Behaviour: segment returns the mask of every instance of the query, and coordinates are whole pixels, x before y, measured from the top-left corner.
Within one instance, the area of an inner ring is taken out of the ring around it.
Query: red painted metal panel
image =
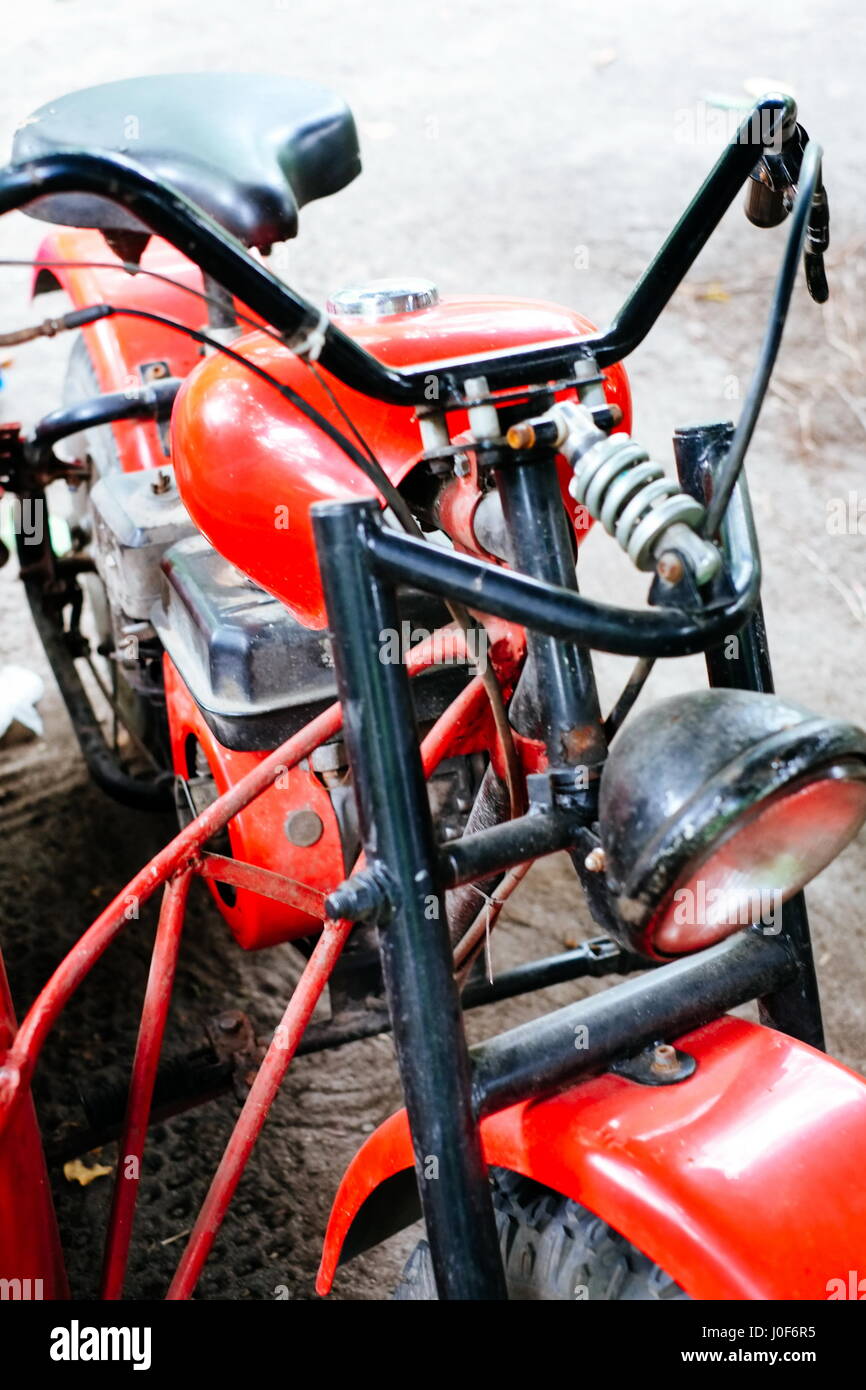
[[[213,357],[196,370],[181,389],[172,418],[173,454],[179,488],[194,521],[220,552],[285,603],[300,621],[312,627],[324,627],[326,620],[309,512],[313,502],[375,496],[373,486],[337,445],[273,389],[234,361]],[[476,352],[518,347],[590,332],[593,327],[576,313],[550,305],[518,299],[454,299],[417,314],[391,317],[375,324],[345,319],[340,325],[386,364],[406,368]],[[422,447],[414,410],[368,399],[328,377],[331,390],[375,452],[391,481],[398,484],[416,463]],[[263,334],[255,332],[232,346],[296,391],[342,432],[346,422],[304,362]],[[609,399],[623,408],[623,429],[630,425],[630,398],[624,370],[618,365],[606,373]],[[450,416],[452,434],[466,429],[466,415]],[[435,390],[435,369],[431,366],[431,390]]]
[[[28,1094],[21,1102],[0,1140],[0,1277],[3,1299],[60,1299],[68,1297],[67,1283],[44,1156],[33,1102]],[[3,961],[0,954],[0,1063],[14,1036],[16,1026],[14,1012]]]
[[[728,1016],[677,1041],[699,1060],[690,1080],[668,1087],[648,1087],[612,1074],[589,1080],[547,1100],[523,1102],[481,1122],[487,1162],[522,1173],[590,1208],[663,1267],[696,1299],[826,1300],[829,1282],[862,1268],[866,1246],[866,1189],[861,1181],[866,1142],[866,1081],[837,1062],[786,1035]],[[400,1111],[370,1136],[347,1170],[333,1205],[317,1286],[321,1294],[330,1289],[345,1236],[364,1200],[386,1177],[413,1165],[406,1113]]]

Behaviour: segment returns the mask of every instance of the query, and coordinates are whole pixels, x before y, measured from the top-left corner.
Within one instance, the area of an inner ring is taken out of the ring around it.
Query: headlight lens
[[[855,726],[817,717],[774,696],[722,689],[698,692],[663,701],[627,723],[614,742],[602,777],[599,818],[609,888],[625,944],[655,958],[666,958],[707,947],[751,922],[778,932],[781,905],[821,871],[857,833],[866,819],[866,734]]]
[[[675,889],[672,898],[652,922],[651,935],[655,950],[665,955],[678,955],[711,945],[743,926],[758,924],[769,934],[781,930],[781,905],[826,867],[853,838],[866,818],[866,780],[852,779],[839,771],[780,797],[736,829],[685,882]]]

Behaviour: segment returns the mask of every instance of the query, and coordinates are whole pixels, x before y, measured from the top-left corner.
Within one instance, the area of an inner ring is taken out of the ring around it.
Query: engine
[[[166,703],[178,817],[183,824],[338,697],[328,630],[304,626],[284,605],[220,555],[195,528],[178,494],[171,466],[128,473],[110,472],[92,488],[93,554],[108,601],[118,661],[128,682],[145,699]],[[306,764],[289,772],[232,823],[213,849],[313,886],[336,884],[353,865],[361,846],[343,742],[338,738],[316,750]],[[222,914],[244,948],[258,947],[309,935],[320,927],[318,918],[218,882],[211,889]],[[431,801],[441,838],[459,835],[484,771],[481,754],[448,760],[431,780]],[[413,691],[418,727],[427,729],[454,699],[469,677],[466,666],[441,666],[416,678]],[[450,621],[442,604],[410,589],[399,596],[401,647]],[[153,677],[155,655],[159,664],[158,689]]]

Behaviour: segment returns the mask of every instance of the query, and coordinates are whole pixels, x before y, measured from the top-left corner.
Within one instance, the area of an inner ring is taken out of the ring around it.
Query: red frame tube
[[[106,1300],[121,1299],[131,1239],[145,1143],[157,1070],[171,997],[192,871],[186,870],[168,882],[166,886],[154,945],[134,1058],[123,1134],[119,1145],[113,1197],[104,1256],[102,1297]]]
[[[188,1299],[192,1294],[274,1100],[312,1014],[354,923],[344,921],[327,923],[291,997],[235,1125],[166,1296],[171,1301]],[[476,711],[486,698],[481,677],[475,677],[437,721],[421,744],[421,755],[426,777],[437,767],[466,716]],[[362,855],[355,869],[364,861]]]
[[[26,1015],[0,1068],[0,1134],[5,1126],[16,1100],[26,1091],[44,1041],[66,1003],[127,922],[130,898],[140,904],[148,900],[157,888],[182,869],[195,867],[199,849],[287,767],[294,765],[339,730],[343,718],[339,704],[332,705],[281,746],[187,826],[137,874],[87,930],[51,976]]]
[[[191,1296],[254,1146],[306,1027],[354,923],[343,920],[335,923],[326,922],[315,948],[288,1003],[234,1127],[167,1294],[168,1301],[183,1300]]]
[[[121,1298],[154,1085],[170,1000],[191,875],[223,880],[319,913],[323,893],[268,870],[203,852],[203,846],[241,810],[342,726],[342,710],[338,703],[328,708],[261,762],[186,827],[136,875],[86,931],[50,977],[26,1015],[0,1065],[0,1135],[25,1097],[44,1041],[66,1003],[129,919],[129,901],[146,902],[162,883],[166,887],[142,1011],[106,1243],[103,1276],[103,1297]],[[319,941],[301,976],[239,1116],[167,1296],[182,1300],[192,1292],[275,1096],[353,923],[325,921]],[[420,748],[426,776],[475,735],[487,709],[482,678],[475,676],[429,731]],[[410,649],[406,662],[410,677],[438,662],[468,660],[465,635],[449,626]],[[522,633],[510,625],[490,622],[491,652],[500,681],[508,688],[523,657]],[[135,1159],[128,1178],[121,1165]],[[501,761],[501,749],[491,748],[494,759]],[[14,1124],[6,1130],[8,1142],[16,1131]]]
[[[26,1091],[44,1041],[66,1003],[128,921],[130,898],[142,905],[166,881],[184,868],[200,868],[199,854],[204,844],[280,775],[306,757],[325,740],[333,736],[342,726],[342,709],[336,702],[285,742],[188,825],[133,878],[86,931],[43,987],[24,1019],[0,1067],[0,1134],[17,1099]],[[420,643],[406,655],[409,675],[416,675],[437,661],[469,659],[463,632],[446,627]],[[514,661],[519,643],[508,643],[507,659]]]

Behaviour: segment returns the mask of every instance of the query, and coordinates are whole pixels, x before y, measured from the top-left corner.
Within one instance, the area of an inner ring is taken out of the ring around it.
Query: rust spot
[[[661,1043],[654,1048],[651,1065],[651,1069],[654,1074],[661,1076],[671,1075],[679,1070],[679,1060],[676,1049],[672,1045]]]
[[[561,746],[566,762],[575,764],[596,762],[601,758],[600,731],[596,725],[580,726],[564,731],[561,737]]]
[[[679,583],[683,579],[684,570],[682,562],[678,555],[674,552],[666,552],[659,559],[657,565],[657,573],[662,580],[671,584]]]
[[[633,899],[622,896],[617,899],[616,905],[617,915],[626,923],[642,927],[647,915],[646,905],[639,899]]]

